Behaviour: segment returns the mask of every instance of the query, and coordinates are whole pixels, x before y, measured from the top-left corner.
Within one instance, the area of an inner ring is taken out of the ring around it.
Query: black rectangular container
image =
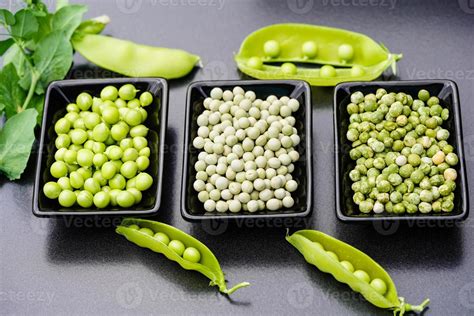
[[[89,79],[56,81],[49,85],[46,94],[35,181],[33,204],[33,214],[39,217],[76,216],[107,216],[152,215],[158,211],[161,200],[164,148],[167,119],[168,95],[168,88],[166,80],[159,78],[119,78],[115,79]],[[57,180],[50,175],[49,168],[54,161],[55,143],[56,134],[54,130],[55,122],[65,114],[67,104],[74,103],[77,95],[85,91],[94,96],[99,96],[101,89],[111,84],[117,88],[128,83],[134,84],[141,92],[148,91],[155,97],[153,103],[147,107],[148,117],[144,124],[149,128],[147,139],[151,151],[149,172],[154,181],[152,187],[143,193],[143,198],[140,203],[128,209],[110,206],[104,209],[91,208],[85,209],[78,206],[67,208],[61,207],[57,201],[48,199],[43,193],[42,189],[45,182]]]
[[[311,114],[311,94],[309,85],[305,81],[291,80],[230,80],[226,81],[208,81],[194,82],[188,87],[187,96],[185,127],[184,156],[181,199],[181,213],[183,218],[189,221],[212,220],[261,219],[290,218],[299,218],[308,216],[311,212],[312,190],[312,164],[311,137],[312,133]],[[298,111],[294,115],[297,121],[296,127],[302,142],[296,147],[300,155],[299,161],[295,163],[295,169],[292,176],[299,182],[298,190],[294,192],[295,204],[291,209],[284,209],[277,211],[265,211],[253,213],[248,212],[230,213],[205,212],[203,205],[197,198],[197,193],[192,186],[196,175],[194,167],[199,151],[192,146],[192,141],[197,135],[198,126],[196,120],[197,116],[203,111],[203,100],[210,95],[211,89],[215,87],[232,90],[234,86],[239,86],[246,90],[251,90],[255,92],[258,98],[262,99],[270,95],[287,96],[297,99],[301,105]]]
[[[458,91],[456,84],[449,80],[415,80],[413,81],[369,82],[361,82],[341,83],[335,87],[334,99],[335,160],[336,208],[337,217],[343,222],[362,222],[386,220],[425,221],[463,220],[467,217],[469,210],[468,191],[464,152],[462,140],[461,116]],[[450,133],[448,141],[453,147],[459,158],[459,163],[455,168],[459,174],[456,181],[457,187],[455,191],[454,210],[449,213],[435,213],[425,214],[419,213],[402,215],[385,213],[379,214],[361,214],[352,199],[353,193],[351,187],[352,182],[348,175],[356,163],[349,156],[351,145],[346,136],[349,123],[349,115],[345,109],[353,92],[360,91],[365,94],[374,93],[379,87],[391,92],[404,92],[416,98],[419,90],[424,89],[428,90],[432,96],[438,97],[442,106],[450,109],[450,117],[444,124],[444,128],[448,129]]]

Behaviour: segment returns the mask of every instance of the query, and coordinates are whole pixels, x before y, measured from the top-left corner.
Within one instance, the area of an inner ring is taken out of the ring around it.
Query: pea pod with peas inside
[[[83,32],[77,32],[72,39],[73,48],[91,62],[103,68],[131,77],[162,77],[166,79],[180,78],[186,75],[198,64],[200,60],[199,56],[191,54],[183,50],[148,46],[138,44],[128,41],[111,37]]]
[[[193,237],[174,227],[160,222],[139,219],[127,218],[122,221],[121,225],[116,228],[117,233],[124,236],[126,239],[139,246],[164,255],[169,259],[176,262],[182,267],[187,270],[192,270],[200,272],[211,280],[209,286],[218,286],[220,292],[230,295],[240,288],[250,285],[248,282],[242,282],[229,289],[227,289],[223,272],[217,259],[210,249],[198,240]]]
[[[258,79],[296,79],[305,80],[313,86],[333,86],[341,82],[350,81],[368,81],[373,80],[380,76],[390,65],[394,73],[396,72],[396,62],[402,58],[402,54],[391,54],[385,46],[377,43],[366,35],[341,29],[305,24],[294,24],[290,23],[272,25],[259,29],[248,36],[243,42],[235,58],[238,67],[243,73]],[[294,64],[305,64],[309,66],[324,65],[319,68],[298,67]]]
[[[307,262],[314,265],[320,270],[324,272],[329,273],[340,282],[347,284],[353,290],[359,293],[368,301],[374,305],[381,308],[393,310],[394,314],[403,315],[406,311],[421,312],[429,302],[428,298],[420,305],[414,306],[405,302],[404,298],[398,296],[394,282],[386,271],[370,257],[361,251],[343,242],[321,232],[314,230],[300,230],[291,235],[286,235],[286,240],[294,246],[304,257]]]

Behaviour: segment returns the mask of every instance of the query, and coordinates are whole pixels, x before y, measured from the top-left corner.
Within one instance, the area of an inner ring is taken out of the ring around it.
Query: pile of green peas
[[[326,251],[324,247],[321,243],[313,241],[313,244],[322,251],[325,251],[327,255],[337,262],[348,271],[352,273],[358,279],[369,284],[373,289],[383,296],[386,294],[388,288],[387,287],[386,282],[379,278],[375,278],[371,279],[369,275],[366,271],[359,269],[356,270],[354,266],[350,261],[344,260],[340,261],[338,255],[331,251]]]
[[[146,91],[137,96],[138,91],[133,84],[125,84],[118,89],[113,86],[107,86],[102,89],[99,97],[92,97],[88,92],[83,92],[78,95],[75,103],[68,104],[66,108],[67,114],[56,122],[54,128],[57,135],[55,142],[55,161],[50,168],[50,174],[58,181],[51,181],[46,183],[43,188],[44,195],[50,199],[58,199],[59,204],[64,207],[71,207],[76,204],[84,208],[89,208],[94,205],[98,208],[104,208],[109,205],[127,208],[139,203],[142,198],[142,192],[150,188],[153,182],[152,177],[145,171],[149,166],[150,147],[146,138],[149,129],[143,124],[147,117],[147,111],[143,108],[153,103],[153,97],[151,93]]]
[[[170,240],[169,236],[162,232],[157,232],[155,233],[152,229],[145,227],[140,228],[137,224],[133,224],[127,227],[136,230],[151,237],[160,242],[166,245],[171,250],[184,259],[193,263],[199,263],[201,259],[201,254],[199,250],[193,247],[186,247],[182,241],[174,239]]]
[[[297,189],[298,185],[291,175],[295,168],[294,164],[299,158],[299,154],[295,147],[301,142],[295,127],[296,119],[292,114],[297,111],[300,105],[298,100],[284,96],[279,98],[272,94],[264,100],[257,98],[254,91],[246,91],[238,86],[230,90],[223,90],[218,87],[212,89],[209,96],[203,102],[204,110],[197,118],[198,129],[192,145],[201,151],[194,166],[197,173],[193,186],[198,193],[198,198],[204,205],[206,212],[230,212],[235,213],[242,211],[255,212],[266,209],[272,211],[293,206],[295,202],[291,194]]]
[[[457,171],[453,168],[460,162],[452,146],[448,142],[450,132],[442,126],[449,117],[449,110],[441,105],[439,99],[423,89],[418,92],[417,99],[406,93],[389,93],[384,89],[379,89],[374,93],[365,95],[359,91],[352,93],[347,109],[350,116],[350,122],[346,136],[351,143],[350,157],[358,163],[348,175],[352,181],[353,199],[362,213],[381,213],[385,212],[399,214],[410,213],[451,212],[454,207],[454,192],[456,187]]]

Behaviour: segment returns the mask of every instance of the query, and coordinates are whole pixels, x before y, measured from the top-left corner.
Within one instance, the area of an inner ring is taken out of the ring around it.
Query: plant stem
[[[31,82],[27,96],[19,112],[23,111],[26,109],[30,102],[33,96],[36,89],[37,84],[39,77],[36,73],[36,71],[32,70],[32,75]]]
[[[25,51],[23,44],[23,43],[16,38],[12,37],[19,48],[21,53],[22,54],[30,69],[31,73],[31,81],[27,96],[23,104],[20,109],[19,107],[16,112],[21,112],[25,110],[28,106],[30,102],[34,95],[39,78],[40,77],[37,72],[28,55]]]
[[[230,295],[236,291],[237,290],[243,287],[249,286],[251,284],[247,282],[243,282],[241,283],[240,283],[236,285],[230,289],[227,290],[223,293]]]

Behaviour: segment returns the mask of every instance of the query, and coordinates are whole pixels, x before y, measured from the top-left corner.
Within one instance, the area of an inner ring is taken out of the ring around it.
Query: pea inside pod
[[[343,242],[321,232],[314,230],[300,230],[291,235],[286,235],[286,240],[296,248],[304,257],[307,262],[314,265],[320,270],[324,272],[329,273],[340,282],[347,284],[353,290],[359,293],[369,302],[378,307],[393,310],[395,314],[403,315],[404,313],[409,311],[420,312],[430,303],[428,298],[421,304],[417,306],[412,305],[405,302],[404,298],[398,296],[394,282],[389,275],[380,265],[367,255],[361,251]]]
[[[139,246],[164,255],[169,259],[176,262],[182,267],[187,270],[193,270],[201,273],[211,280],[209,286],[218,286],[220,292],[230,295],[240,288],[250,285],[248,282],[242,282],[227,290],[226,283],[223,272],[217,259],[210,249],[201,242],[193,237],[174,227],[160,222],[139,219],[127,218],[122,221],[121,225],[116,228],[117,233],[124,236],[126,239]]]
[[[247,75],[260,79],[299,79],[308,81],[311,85],[320,86],[332,86],[345,81],[368,81],[373,80],[380,76],[384,70],[391,66],[396,73],[396,62],[402,58],[402,54],[391,54],[385,46],[377,43],[366,35],[341,29],[314,25],[289,23],[271,25],[260,29],[249,35],[243,42],[238,53],[235,58],[238,68]],[[292,71],[287,71],[289,68],[287,63],[318,65],[322,65],[322,68],[305,68],[299,67]]]
[[[141,45],[128,41],[100,35],[83,33],[78,33],[72,40],[73,48],[88,60],[101,67],[131,77],[152,77],[156,76],[168,79],[179,78],[184,76],[189,73],[200,60],[199,56],[191,54],[183,50]]]

